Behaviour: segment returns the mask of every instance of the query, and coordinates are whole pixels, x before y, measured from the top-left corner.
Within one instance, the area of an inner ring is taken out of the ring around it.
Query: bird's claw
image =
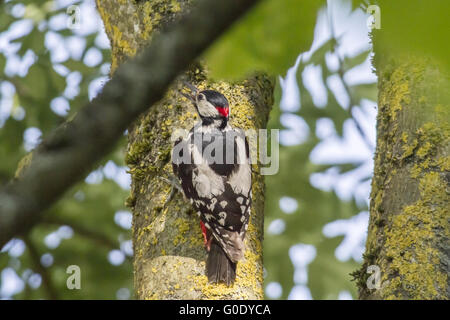
[[[178,180],[175,176],[171,175],[170,174],[169,178],[163,177],[158,177],[162,180],[167,183],[171,186],[171,190],[169,195],[164,204],[164,208],[166,206],[168,202],[172,200],[177,190],[183,194],[183,190]]]

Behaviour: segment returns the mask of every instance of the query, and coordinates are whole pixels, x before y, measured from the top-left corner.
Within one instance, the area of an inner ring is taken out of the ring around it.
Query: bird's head
[[[200,91],[194,86],[188,83],[185,83],[187,87],[191,90],[192,94],[187,94],[183,93],[183,95],[192,101],[200,117],[203,121],[224,120],[228,120],[230,112],[229,102],[228,101],[223,94],[213,90],[206,90]]]

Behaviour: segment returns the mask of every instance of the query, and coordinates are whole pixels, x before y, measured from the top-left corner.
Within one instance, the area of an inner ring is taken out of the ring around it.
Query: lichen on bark
[[[171,161],[172,133],[177,128],[190,129],[197,119],[195,109],[181,94],[182,82],[177,79],[161,101],[128,128],[129,143],[126,158],[132,177],[132,187],[130,196],[126,202],[133,212],[134,281],[136,299],[259,299],[263,298],[262,251],[264,194],[263,177],[253,174],[253,205],[249,230],[247,234],[245,258],[238,264],[236,284],[230,288],[223,284],[215,285],[208,284],[204,272],[206,254],[197,216],[193,213],[190,205],[178,192],[172,200],[165,204],[172,187],[160,178],[172,175]],[[165,23],[169,23],[188,10],[192,1],[180,0],[137,1],[129,0],[98,0],[97,5],[112,47],[112,72],[129,56],[135,55]],[[244,130],[265,128],[273,101],[273,80],[262,74],[256,74],[241,82],[213,81],[209,79],[207,70],[201,62],[196,62],[180,78],[187,79],[202,89],[207,88],[222,92],[229,100],[231,107],[231,124]],[[260,170],[256,165],[254,171]]]
[[[427,57],[421,56],[402,56],[386,59],[382,56],[376,59],[375,64],[377,70],[379,94],[377,124],[377,144],[370,207],[370,218],[364,263],[360,271],[356,274],[359,279],[360,299],[449,299],[449,240],[450,236],[449,219],[450,155],[450,109],[448,92],[450,87],[448,75]],[[381,289],[369,289],[366,285],[367,275],[366,268],[370,265],[378,265],[381,271]]]

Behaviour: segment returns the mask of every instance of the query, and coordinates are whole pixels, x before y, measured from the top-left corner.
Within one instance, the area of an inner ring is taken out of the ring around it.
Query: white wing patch
[[[219,215],[220,219],[218,221],[220,225],[224,226],[225,224],[225,220],[227,216],[226,212],[223,212],[223,211],[219,213]]]
[[[225,189],[222,177],[218,175],[211,169],[207,163],[203,163],[203,159],[200,153],[195,146],[192,145],[191,150],[193,158],[194,164],[197,164],[196,168],[193,171],[193,185],[197,192],[199,197],[203,197],[211,199],[215,196],[217,196],[224,192]]]
[[[237,161],[239,165],[238,169],[229,177],[228,183],[236,194],[241,193],[248,196],[251,186],[251,166],[245,164],[249,164],[249,160],[246,155],[246,150],[244,137],[243,139],[241,135],[236,136],[237,152]]]

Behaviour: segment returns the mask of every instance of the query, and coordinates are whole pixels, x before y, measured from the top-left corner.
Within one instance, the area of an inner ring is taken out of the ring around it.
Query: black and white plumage
[[[231,127],[228,122],[229,116],[229,104],[226,98],[218,92],[210,90],[199,91],[189,84],[194,96],[186,95],[194,104],[201,119],[190,131],[187,137],[178,139],[175,143],[172,154],[173,170],[180,180],[184,194],[190,201],[200,218],[206,246],[209,252],[206,264],[206,273],[210,282],[223,282],[229,285],[234,282],[236,275],[236,263],[244,257],[244,239],[248,227],[251,204],[251,169],[249,157],[249,147],[243,131]]]

